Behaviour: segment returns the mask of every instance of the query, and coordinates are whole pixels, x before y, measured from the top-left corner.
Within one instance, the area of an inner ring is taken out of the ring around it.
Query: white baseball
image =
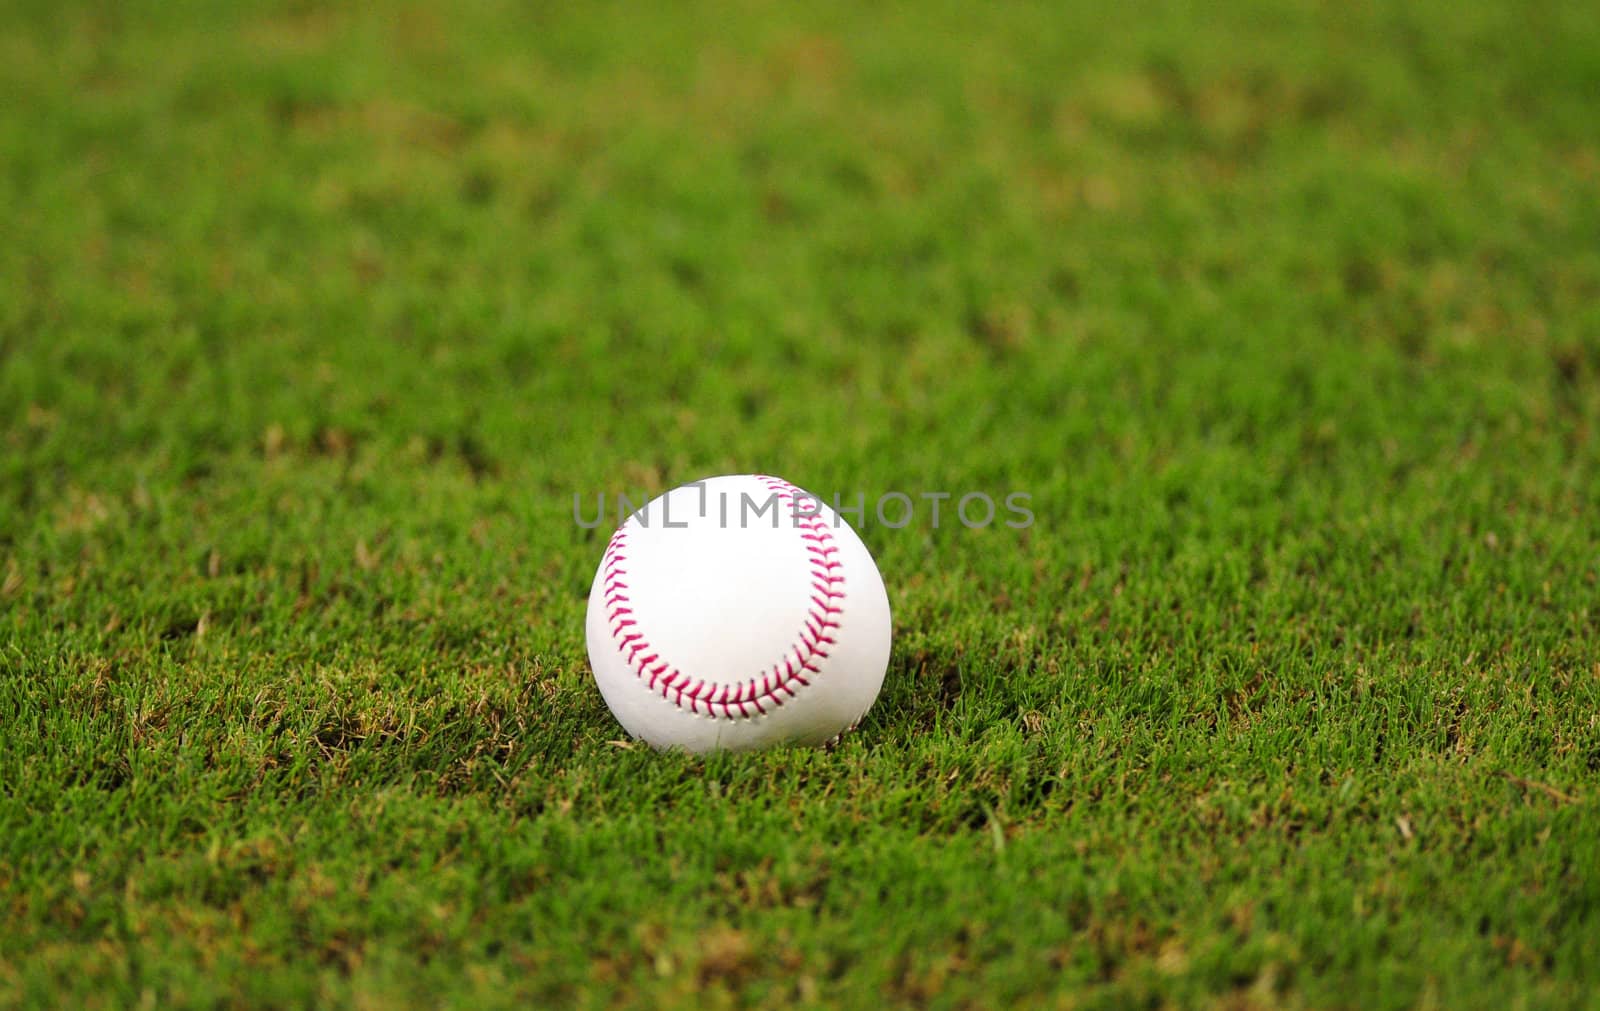
[[[602,558],[589,599],[586,628],[589,655],[597,684],[611,711],[628,732],[654,746],[699,752],[752,749],[786,744],[821,745],[854,726],[877,698],[888,664],[891,634],[890,608],[881,575],[860,537],[819,499],[776,477],[744,475],[715,477],[676,488],[651,501],[617,528]]]

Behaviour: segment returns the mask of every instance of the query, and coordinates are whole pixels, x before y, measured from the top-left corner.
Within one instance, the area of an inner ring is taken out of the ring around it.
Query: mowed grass
[[[1592,1007],[1600,976],[1600,296],[1600,8],[1576,3],[1228,3],[1221,4],[788,6],[369,5],[363,14],[304,5],[6,4],[0,66],[0,1005],[359,1005]],[[774,472],[822,494],[1028,493],[1038,521],[1026,530],[941,523],[857,524],[881,564],[895,614],[895,653],[878,707],[837,749],[695,759],[627,745],[590,681],[581,631],[585,597],[607,533],[574,522],[573,495],[654,493],[701,475]]]

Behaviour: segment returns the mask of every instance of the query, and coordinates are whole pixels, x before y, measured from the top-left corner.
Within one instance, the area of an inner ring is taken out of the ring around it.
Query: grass
[[[354,1005],[1594,1007],[1600,960],[1600,245],[1600,13],[1580,3],[1229,3],[1210,6],[739,5],[664,13],[608,6],[372,5],[366,14],[301,5],[8,4],[0,53],[0,804],[0,1005]],[[824,493],[1028,492],[1038,521],[1028,530],[859,524],[890,586],[897,639],[883,698],[837,750],[697,759],[625,746],[589,678],[580,624],[605,534],[573,522],[573,494],[653,492],[707,474],[757,469]]]

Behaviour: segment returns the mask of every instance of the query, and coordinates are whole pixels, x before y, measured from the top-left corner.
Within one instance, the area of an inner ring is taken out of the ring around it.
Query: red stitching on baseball
[[[775,708],[798,696],[794,686],[808,687],[812,680],[805,675],[822,673],[818,662],[826,659],[838,640],[822,633],[838,629],[844,595],[843,565],[832,558],[840,551],[826,522],[818,513],[796,507],[797,488],[778,479],[762,476],[759,480],[772,491],[779,502],[788,503],[797,526],[808,532],[799,534],[808,557],[811,582],[810,606],[796,635],[797,641],[769,668],[747,681],[733,684],[718,684],[684,674],[664,660],[639,630],[627,595],[616,591],[629,589],[624,566],[627,530],[619,528],[612,537],[601,569],[608,624],[619,651],[644,685],[681,709],[686,706],[695,715],[703,704],[706,714],[715,717],[720,707],[722,719],[752,718],[747,706],[753,706],[759,716],[769,714],[762,701]]]

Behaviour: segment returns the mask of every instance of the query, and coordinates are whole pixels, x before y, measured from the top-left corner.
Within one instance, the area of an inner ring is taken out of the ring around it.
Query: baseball
[[[891,637],[890,608],[880,572],[859,536],[817,497],[773,476],[743,475],[715,477],[674,488],[633,513],[614,533],[601,560],[589,598],[586,628],[588,650],[596,682],[611,711],[630,734],[656,747],[700,752],[822,744],[854,726],[875,701],[887,668]]]

